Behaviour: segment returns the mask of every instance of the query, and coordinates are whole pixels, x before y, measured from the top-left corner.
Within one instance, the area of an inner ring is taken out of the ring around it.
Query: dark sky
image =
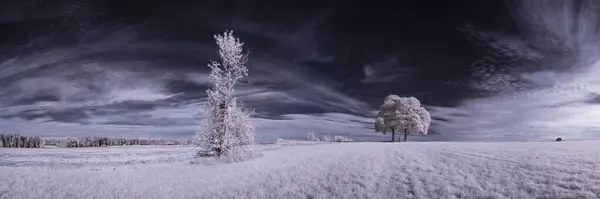
[[[208,88],[206,63],[217,58],[213,35],[232,29],[251,53],[249,65],[252,84],[240,84],[237,96],[257,111],[256,120],[263,126],[259,133],[260,138],[274,137],[301,138],[309,131],[344,134],[371,139],[375,136],[371,129],[372,117],[384,97],[390,94],[418,97],[426,105],[431,107],[435,125],[447,120],[447,115],[469,115],[466,110],[480,109],[466,106],[464,101],[490,96],[472,85],[473,80],[480,78],[472,72],[483,59],[500,66],[531,61],[530,52],[550,53],[547,41],[532,41],[530,36],[543,31],[524,28],[527,9],[549,8],[540,12],[551,19],[553,3],[544,0],[529,4],[512,1],[482,1],[472,0],[450,1],[259,1],[184,1],[134,0],[104,1],[64,0],[56,1],[25,0],[0,2],[0,116],[6,123],[0,123],[0,130],[34,134],[60,135],[103,134],[122,136],[151,136],[188,137],[193,135],[200,120],[193,115],[205,96],[204,90]],[[456,132],[443,133],[441,128],[432,127],[432,140],[455,140]],[[560,62],[555,60],[550,63],[572,63],[562,58],[566,51],[558,51]],[[335,121],[336,128],[323,128],[326,119]],[[444,108],[457,109],[459,113],[447,113]],[[566,26],[570,23],[558,21],[556,27]],[[488,60],[491,51],[494,59]],[[491,140],[484,136],[481,140]]]

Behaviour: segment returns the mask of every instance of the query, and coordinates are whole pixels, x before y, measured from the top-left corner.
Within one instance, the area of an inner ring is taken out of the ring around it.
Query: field
[[[52,148],[32,149],[0,148],[0,198],[12,199],[27,198],[600,198],[600,141],[544,142],[512,142],[479,143],[471,142],[343,143],[319,143],[286,141],[276,145],[258,145],[259,156],[253,160],[235,163],[224,163],[194,158],[195,148],[188,146],[140,146],[93,148]]]

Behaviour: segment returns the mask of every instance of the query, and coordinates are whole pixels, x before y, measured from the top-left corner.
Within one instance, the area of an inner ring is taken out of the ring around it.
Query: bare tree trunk
[[[407,139],[407,136],[409,133],[407,129],[405,129],[404,134],[404,141],[408,140]]]
[[[394,142],[395,140],[395,129],[392,128],[392,140],[390,141]]]

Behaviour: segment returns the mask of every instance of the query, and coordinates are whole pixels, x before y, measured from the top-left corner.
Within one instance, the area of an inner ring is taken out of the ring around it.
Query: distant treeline
[[[159,139],[122,138],[96,137],[60,138],[42,138],[38,136],[24,136],[17,134],[4,134],[0,133],[0,138],[1,140],[0,147],[9,148],[39,148],[45,146],[53,146],[63,148],[90,147],[122,146],[127,145],[188,145],[192,144],[192,140]]]
[[[18,134],[6,134],[0,133],[0,148],[39,148],[43,146],[43,141],[41,137],[37,136],[22,136]]]
[[[89,147],[100,147],[113,146],[136,145],[185,145],[192,144],[187,140],[157,139],[151,139],[129,138],[119,138],[97,137],[80,137],[78,138],[44,138],[45,145],[51,146],[55,146],[63,148]]]

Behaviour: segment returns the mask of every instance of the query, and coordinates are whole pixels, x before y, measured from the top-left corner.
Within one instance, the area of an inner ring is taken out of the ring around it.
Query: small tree
[[[424,107],[422,107],[419,100],[413,97],[400,97],[396,95],[390,95],[384,99],[384,103],[380,106],[380,110],[374,124],[375,131],[385,134],[388,132],[392,132],[392,141],[395,141],[395,134],[397,130],[404,130],[404,141],[406,141],[407,137],[410,133],[420,133],[426,135],[431,121],[430,115]]]
[[[215,35],[214,37],[219,47],[220,63],[213,61],[208,65],[211,70],[210,79],[213,83],[213,87],[207,90],[208,99],[205,105],[202,106],[201,111],[204,117],[201,130],[197,133],[198,143],[202,148],[218,156],[224,155],[237,157],[241,151],[254,142],[255,129],[255,125],[250,122],[250,116],[252,111],[244,109],[242,105],[233,95],[235,84],[241,79],[247,75],[248,70],[246,66],[247,58],[247,54],[242,54],[242,49],[243,43],[233,36],[233,31],[226,32],[222,35]]]
[[[307,135],[307,141],[320,141],[318,137],[312,132],[309,132]]]
[[[331,141],[331,137],[329,135],[325,135],[325,133],[320,140],[321,141],[326,142],[330,142]]]

